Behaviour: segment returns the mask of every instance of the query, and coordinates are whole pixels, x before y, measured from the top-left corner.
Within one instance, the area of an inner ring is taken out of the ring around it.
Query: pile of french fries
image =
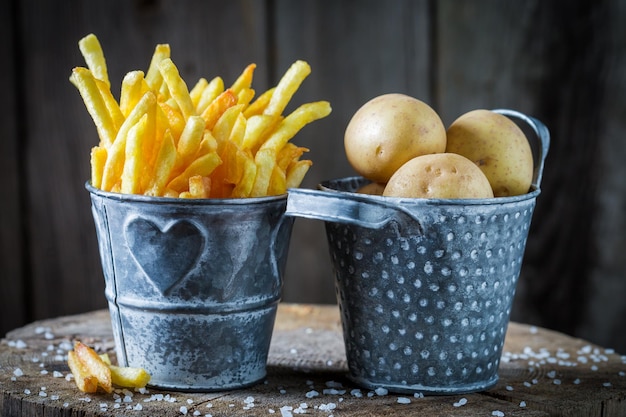
[[[114,386],[125,388],[141,388],[146,386],[150,379],[149,373],[142,368],[128,367],[120,367],[112,364],[107,354],[98,355],[92,348],[77,340],[74,345],[74,350],[68,352],[68,364],[78,388],[82,391],[88,393],[95,393],[100,390],[108,393],[112,392]]]
[[[245,198],[284,194],[288,188],[298,187],[313,163],[300,157],[309,150],[289,142],[305,125],[329,115],[332,110],[327,100],[303,104],[286,116],[282,114],[303,81],[312,71],[305,61],[295,61],[275,86],[256,97],[251,85],[256,64],[249,64],[229,88],[225,88],[223,79],[219,76],[209,80],[201,77],[190,91],[170,56],[170,47],[166,44],[157,45],[146,73],[139,70],[128,72],[122,81],[119,102],[112,94],[104,54],[97,36],[90,34],[79,40],[79,47],[88,67],[73,68],[70,80],[78,90],[97,129],[99,143],[91,151],[91,185],[105,191],[152,196],[191,198]]]

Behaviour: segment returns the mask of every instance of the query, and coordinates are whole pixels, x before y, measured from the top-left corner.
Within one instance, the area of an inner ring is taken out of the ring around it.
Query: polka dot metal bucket
[[[535,158],[535,171],[532,189],[525,195],[490,199],[454,200],[398,199],[353,193],[368,181],[360,177],[345,178],[322,183],[319,190],[290,190],[287,207],[288,215],[324,220],[335,277],[338,303],[341,313],[350,378],[363,387],[374,389],[381,387],[398,393],[453,394],[483,391],[497,383],[499,364],[534,207],[538,195],[544,161],[549,145],[549,135],[545,126],[537,120],[511,110],[495,110],[510,117],[526,128]]]

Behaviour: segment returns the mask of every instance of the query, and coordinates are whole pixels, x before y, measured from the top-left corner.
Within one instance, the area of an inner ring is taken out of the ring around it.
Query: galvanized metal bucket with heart
[[[294,189],[289,191],[286,215],[324,220],[334,272],[350,377],[359,384],[368,388],[384,387],[390,391],[405,393],[453,394],[485,390],[498,382],[497,372],[536,199],[539,194],[544,161],[549,147],[549,132],[541,122],[518,112],[502,109],[497,111],[508,116],[525,128],[533,151],[535,171],[531,190],[525,195],[487,199],[459,200],[390,198],[356,193],[367,181],[359,176],[326,181],[319,185],[319,190]]]
[[[150,386],[177,390],[216,391],[246,387],[261,381],[266,376],[266,363],[277,307],[280,297],[293,219],[284,216],[286,196],[240,199],[213,199],[195,200],[127,195],[100,191],[87,184],[86,188],[90,193],[106,287],[105,292],[110,311],[118,361],[124,366],[144,367],[151,375]]]

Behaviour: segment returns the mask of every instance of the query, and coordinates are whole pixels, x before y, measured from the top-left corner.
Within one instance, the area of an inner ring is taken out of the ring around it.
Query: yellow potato
[[[382,195],[386,185],[381,183],[372,182],[360,187],[357,191],[357,193],[363,194],[374,195]]]
[[[493,193],[489,182],[481,170],[470,160],[460,155],[451,153],[441,153],[418,156],[412,159],[400,167],[392,176],[384,189],[383,196],[390,197],[423,198],[442,198],[446,199],[465,198],[493,198]]]
[[[436,112],[427,104],[415,98],[402,94],[385,94],[372,99],[359,108],[350,121],[344,134],[344,145],[347,158],[352,167],[361,175],[375,182],[385,183],[398,168],[410,159],[420,155],[445,152],[446,143],[445,127]]]
[[[447,151],[462,155],[473,161],[484,172],[490,183],[496,197],[520,195],[529,191],[533,176],[533,158],[531,149],[528,141],[522,130],[509,117],[487,110],[479,109],[463,114],[450,125],[447,131]]]

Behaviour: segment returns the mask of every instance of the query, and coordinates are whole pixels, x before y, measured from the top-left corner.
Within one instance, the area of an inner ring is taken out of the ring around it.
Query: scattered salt
[[[405,397],[398,397],[397,400],[398,403],[401,404],[410,404],[411,402],[411,400],[409,398]]]
[[[187,407],[183,406],[181,406],[179,410],[181,414],[185,415],[189,412],[188,411]]]
[[[359,398],[363,397],[363,395],[360,389],[355,389],[351,390],[350,394],[355,397]]]
[[[457,402],[453,403],[453,406],[456,407],[460,407],[466,404],[467,404],[467,399],[463,397],[464,398],[459,399]]]
[[[13,371],[13,375],[17,377],[23,376],[24,374],[22,370],[20,369],[22,368],[17,368]]]
[[[201,412],[197,410],[193,412],[193,416],[200,416],[201,414]]]
[[[292,411],[293,409],[293,407],[289,406],[284,406],[280,408],[281,416],[284,417],[293,417]]]
[[[313,398],[319,396],[319,392],[315,390],[310,390],[312,391],[309,391],[305,394],[306,398]]]
[[[561,383],[561,380],[559,379],[554,379],[553,382],[553,384],[558,385],[562,384]]]
[[[139,403],[134,406],[136,407],[133,407],[133,410],[137,411],[141,411],[143,408],[143,406]]]
[[[507,392],[508,391],[513,391],[514,389],[512,386],[508,385],[506,387]]]
[[[505,416],[505,413],[501,411],[497,410],[493,410],[495,411],[492,411],[492,416],[502,417]]]
[[[526,407],[526,403],[525,401],[521,401],[519,405],[521,407]]]
[[[386,388],[382,387],[379,387],[375,389],[375,393],[380,396],[383,396],[388,394],[388,390]]]
[[[581,380],[578,378],[577,378],[572,382],[576,385],[580,384]]]
[[[612,385],[612,383],[610,382],[607,382],[603,383],[603,386],[606,387],[611,387]]]
[[[61,372],[57,371],[54,371],[53,373],[53,377],[56,378],[63,378],[64,376]]]
[[[30,395],[31,393],[30,389],[25,389],[24,392],[26,395]]]
[[[336,404],[334,403],[330,403],[326,404],[320,404],[319,409],[323,411],[330,411],[336,408]]]

